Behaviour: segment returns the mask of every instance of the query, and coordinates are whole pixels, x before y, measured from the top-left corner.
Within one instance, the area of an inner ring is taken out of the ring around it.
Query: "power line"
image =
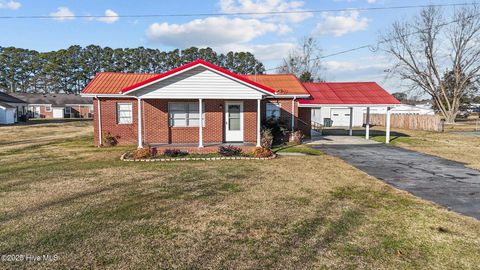
[[[406,9],[432,7],[455,7],[473,5],[473,3],[455,3],[451,4],[444,4],[422,5],[406,5],[402,6],[380,7],[347,8],[337,9],[327,9],[305,10],[280,11],[260,12],[243,12],[221,13],[189,13],[167,14],[147,14],[113,15],[68,15],[64,16],[44,15],[29,15],[7,16],[0,16],[0,19],[43,19],[66,18],[64,19],[73,18],[142,18],[167,17],[195,17],[218,16],[238,16],[271,15],[305,14],[312,13],[334,12],[349,11],[370,11],[391,10]]]
[[[388,39],[380,41],[375,44],[368,44],[356,47],[350,49],[344,50],[313,58],[312,60],[318,60],[340,55],[359,50],[369,48],[373,51],[378,50],[378,49],[380,45],[388,42],[393,41],[399,37],[395,37],[395,38]],[[398,38],[402,38],[407,37],[411,35],[418,34],[424,31],[429,30],[427,29],[422,29],[402,35]],[[455,20],[453,20],[448,22],[442,23],[436,26],[437,27],[441,27],[446,26],[450,24],[455,23],[459,21],[459,19]],[[269,71],[276,70],[280,67],[277,67],[273,68],[267,69],[264,71]],[[476,13],[468,17],[473,17],[480,16],[480,13]]]

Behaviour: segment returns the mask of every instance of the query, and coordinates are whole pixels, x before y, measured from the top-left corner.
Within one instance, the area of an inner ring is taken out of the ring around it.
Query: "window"
[[[173,127],[199,127],[199,113],[198,102],[169,102],[169,125]],[[205,126],[205,115],[204,104],[202,104],[202,115],[203,121],[202,125]]]
[[[281,108],[280,104],[274,103],[267,103],[266,106],[266,118],[269,119],[278,120],[280,117],[280,108]]]
[[[117,123],[120,124],[131,124],[133,123],[132,104],[133,103],[118,103],[117,106]]]
[[[52,109],[51,105],[46,105],[45,108],[46,113],[47,112],[51,112],[52,110]]]

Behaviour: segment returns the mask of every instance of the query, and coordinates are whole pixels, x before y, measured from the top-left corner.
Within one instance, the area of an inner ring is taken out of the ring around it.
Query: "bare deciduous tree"
[[[318,80],[322,80],[320,72],[321,70],[321,65],[320,56],[321,50],[315,38],[311,37],[304,37],[300,42],[297,47],[291,50],[286,58],[284,58],[282,65],[276,70],[280,73],[292,73],[296,75],[301,80],[305,82]]]
[[[476,4],[453,11],[453,20],[445,20],[443,11],[437,7],[428,7],[424,9],[414,19],[401,22],[395,22],[386,34],[382,35],[380,43],[388,54],[393,56],[394,66],[391,71],[394,75],[398,75],[402,79],[410,81],[412,88],[419,89],[431,96],[440,113],[448,123],[454,122],[459,110],[460,101],[467,93],[472,83],[476,84],[479,80],[480,62],[480,8]],[[453,76],[448,76],[449,83],[445,83],[445,75],[450,70]]]

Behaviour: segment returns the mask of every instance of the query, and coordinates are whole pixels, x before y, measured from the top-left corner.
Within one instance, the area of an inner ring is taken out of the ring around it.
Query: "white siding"
[[[324,124],[324,118],[332,118],[332,109],[335,110],[343,109],[344,113],[349,113],[348,107],[322,107],[320,108],[316,108],[312,109],[312,121],[322,124]],[[353,107],[353,114],[354,117],[353,122],[353,127],[361,127],[363,124],[363,113],[364,107]],[[344,116],[344,119],[338,123],[338,120],[333,122],[333,127],[344,127],[349,125],[349,120],[348,116]]]
[[[0,106],[0,124],[11,124],[15,123],[15,109],[11,108],[6,108],[2,106]]]
[[[138,96],[144,98],[194,99],[198,98],[211,99],[219,98],[220,99],[257,99],[262,97],[262,93],[248,85],[230,78],[223,75],[200,66],[148,86],[133,93]]]

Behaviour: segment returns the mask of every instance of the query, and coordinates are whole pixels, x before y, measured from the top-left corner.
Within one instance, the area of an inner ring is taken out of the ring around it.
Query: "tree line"
[[[115,49],[93,45],[83,47],[75,45],[65,49],[48,52],[39,52],[34,50],[12,47],[0,47],[0,89],[9,92],[56,93],[79,93],[98,72],[162,73],[195,60],[202,59],[238,74],[262,74],[266,71],[264,65],[249,52],[229,52],[225,54],[216,52],[210,48],[200,48],[193,47],[182,50],[177,49],[170,51],[140,47],[136,48],[119,48]]]

